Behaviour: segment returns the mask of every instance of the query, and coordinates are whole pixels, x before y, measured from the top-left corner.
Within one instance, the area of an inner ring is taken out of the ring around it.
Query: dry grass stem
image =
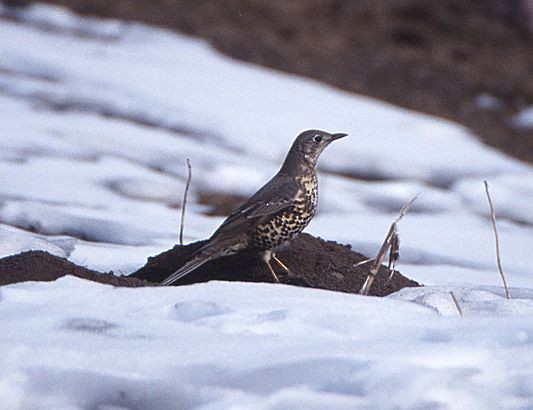
[[[372,284],[379,269],[388,251],[391,250],[391,253],[389,257],[389,263],[393,265],[396,261],[399,254],[399,249],[396,248],[399,244],[398,230],[397,225],[409,210],[417,197],[415,197],[403,206],[397,218],[391,225],[385,239],[370,268],[369,273],[359,293],[362,295],[368,295]]]
[[[492,224],[495,240],[496,256],[498,269],[503,282],[504,289],[506,298],[510,300],[510,296],[508,287],[502,266],[501,262],[499,241],[499,237],[496,225],[496,215],[495,210],[489,188],[488,182],[485,180],[484,182],[485,190],[488,200],[491,212],[491,218]]]
[[[184,192],[183,199],[181,214],[180,231],[179,237],[180,245],[183,245],[183,239],[184,223],[186,206],[188,194],[189,189],[192,176],[192,169],[190,159],[187,158],[188,175]]]
[[[363,260],[353,265],[353,267],[357,267],[368,263],[372,261],[373,260],[372,258],[368,258],[368,259]]]
[[[400,240],[399,235],[397,229],[391,239],[389,255],[388,268],[391,272],[386,282],[387,284],[393,278],[395,271],[395,267],[396,263],[399,259],[400,255],[399,250],[400,244]]]
[[[394,234],[391,239],[391,245],[389,255],[388,268],[394,270],[395,265],[398,260],[400,256],[399,250],[400,244],[400,240],[399,235],[397,231],[395,231]]]
[[[463,312],[455,295],[451,290],[450,293],[450,294],[455,305],[461,317],[463,317]]]

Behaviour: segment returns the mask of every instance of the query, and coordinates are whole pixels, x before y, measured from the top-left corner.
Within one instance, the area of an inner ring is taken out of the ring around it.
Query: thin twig
[[[451,290],[450,293],[450,294],[455,305],[461,317],[463,317],[463,312],[455,295]]]
[[[388,284],[392,279],[396,271],[394,268],[390,269],[389,267],[390,271],[391,271],[389,276],[385,282],[385,284]]]
[[[499,237],[496,225],[496,215],[495,210],[489,188],[488,182],[484,179],[484,184],[486,193],[488,200],[491,212],[492,227],[494,232],[495,240],[496,256],[498,269],[503,282],[506,298],[510,300],[510,296],[508,287],[502,266],[501,262],[500,253],[499,241]]]
[[[374,258],[365,282],[359,292],[362,295],[368,295],[371,286],[388,250],[390,249],[397,236],[397,225],[404,216],[409,210],[417,198],[416,196],[403,206],[397,218],[391,225],[383,243],[376,257]]]
[[[357,267],[368,263],[374,260],[372,258],[368,258],[368,259],[363,260],[353,265],[353,267]]]
[[[180,245],[183,245],[183,240],[184,222],[186,206],[188,194],[189,189],[192,176],[192,169],[190,159],[187,158],[188,175],[185,187],[182,206],[181,217],[180,228],[180,232],[179,237]]]

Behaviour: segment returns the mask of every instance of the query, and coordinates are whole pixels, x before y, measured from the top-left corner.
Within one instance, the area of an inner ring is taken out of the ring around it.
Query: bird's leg
[[[271,262],[266,262],[269,269],[276,283],[281,283],[275,272],[272,267],[270,263]]]
[[[280,283],[280,281],[270,263],[270,259],[273,257],[273,253],[270,251],[266,251],[264,254],[264,259],[271,273],[273,278],[276,283]]]
[[[284,271],[290,276],[292,276],[292,272],[290,270],[280,259],[276,257],[274,253],[272,253],[271,258],[275,260]]]

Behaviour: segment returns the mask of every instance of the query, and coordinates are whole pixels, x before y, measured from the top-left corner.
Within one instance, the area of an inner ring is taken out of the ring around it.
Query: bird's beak
[[[342,138],[347,136],[349,134],[341,133],[334,133],[336,134],[331,134],[332,137],[331,140],[332,141]]]

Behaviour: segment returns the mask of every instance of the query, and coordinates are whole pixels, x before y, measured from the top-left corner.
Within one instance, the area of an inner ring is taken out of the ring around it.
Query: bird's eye
[[[318,135],[315,135],[313,139],[315,142],[320,143],[322,140],[322,136]]]

